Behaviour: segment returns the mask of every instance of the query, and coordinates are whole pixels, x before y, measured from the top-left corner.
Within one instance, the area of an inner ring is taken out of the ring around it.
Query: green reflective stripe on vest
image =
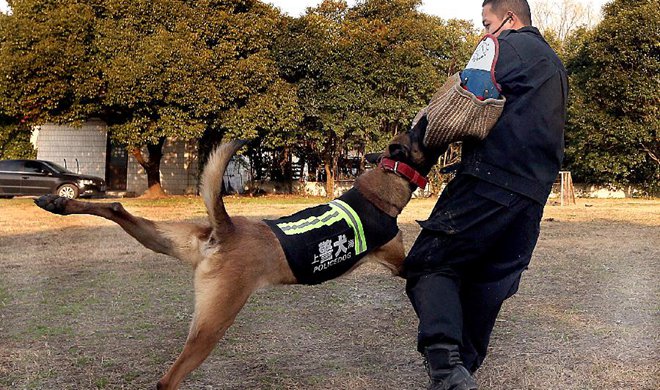
[[[348,204],[341,200],[337,199],[330,202],[330,206],[337,209],[342,211],[346,217],[346,221],[353,230],[355,234],[355,245],[356,255],[359,255],[367,250],[367,244],[362,223],[359,217],[355,211]]]
[[[319,216],[314,216],[293,222],[280,223],[276,224],[285,235],[293,235],[302,234],[312,230],[326,226],[330,226],[337,222],[344,220],[354,232],[355,238],[355,254],[359,255],[367,250],[366,239],[362,223],[356,212],[346,203],[338,199],[329,202],[328,206],[332,209]]]
[[[332,209],[319,216],[314,216],[294,222],[282,223],[276,225],[287,235],[293,235],[300,234],[325,226],[330,226],[339,221],[346,219],[340,210]]]

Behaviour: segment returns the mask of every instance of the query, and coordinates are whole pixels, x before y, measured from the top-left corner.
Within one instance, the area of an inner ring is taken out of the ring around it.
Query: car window
[[[48,172],[48,171],[41,162],[33,161],[25,161],[24,167],[23,170],[24,172],[33,173],[37,173]]]
[[[45,163],[47,165],[52,169],[57,172],[62,173],[76,173],[60,165],[49,161]]]
[[[9,160],[3,160],[5,161],[0,161],[0,171],[16,172],[20,172],[23,171],[23,162],[21,161]]]

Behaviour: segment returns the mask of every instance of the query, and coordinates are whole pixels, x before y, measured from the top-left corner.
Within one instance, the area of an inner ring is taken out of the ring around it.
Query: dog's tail
[[[216,240],[221,241],[223,236],[232,231],[234,227],[230,217],[227,213],[224,204],[221,194],[224,173],[229,162],[233,155],[248,142],[241,140],[233,140],[218,147],[211,153],[203,171],[201,181],[201,193],[204,200],[213,230],[213,235]]]

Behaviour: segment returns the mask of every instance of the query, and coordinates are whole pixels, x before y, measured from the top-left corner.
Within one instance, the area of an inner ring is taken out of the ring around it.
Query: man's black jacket
[[[560,60],[535,27],[528,26],[517,30],[503,31],[498,38],[500,49],[495,74],[497,81],[502,87],[502,93],[507,99],[502,115],[486,139],[482,141],[469,140],[464,142],[462,164],[459,173],[468,174],[526,196],[544,205],[547,199],[562,163],[564,147],[564,128],[568,87],[566,71]]]

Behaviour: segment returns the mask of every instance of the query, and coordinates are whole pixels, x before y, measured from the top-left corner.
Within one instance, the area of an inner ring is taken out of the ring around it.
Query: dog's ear
[[[409,151],[403,144],[394,143],[389,145],[388,149],[389,153],[389,158],[399,161],[407,161],[409,156]]]
[[[380,160],[383,154],[381,153],[368,153],[367,155],[366,153],[364,157],[365,161],[366,161],[371,164],[377,164]]]
[[[412,132],[415,136],[417,138],[418,142],[423,142],[427,128],[428,124],[428,119],[426,115],[423,115],[415,124],[412,128]]]

